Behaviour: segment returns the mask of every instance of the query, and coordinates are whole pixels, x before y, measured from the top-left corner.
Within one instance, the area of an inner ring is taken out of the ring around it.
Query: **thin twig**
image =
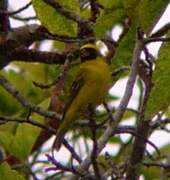
[[[57,1],[53,0],[43,0],[45,3],[49,5],[55,9],[56,9],[56,11],[62,15],[63,15],[69,19],[70,19],[76,22],[81,24],[82,23],[87,23],[86,21],[81,18],[81,17],[77,15],[72,12],[71,12],[65,8],[60,5]]]
[[[151,167],[151,166],[164,168],[165,169],[170,169],[170,164],[166,163],[156,162],[142,162],[143,165],[147,167]]]
[[[9,116],[11,117],[7,116],[0,116],[0,122],[5,123],[11,122],[26,123],[33,125],[46,130],[53,134],[56,134],[56,130],[51,127],[37,121],[32,119],[33,118],[26,119],[28,118],[13,117]]]
[[[169,42],[170,40],[170,38],[168,37],[156,37],[152,38],[149,38],[145,39],[145,44],[151,43],[154,42]]]
[[[64,139],[63,141],[63,145],[69,150],[73,158],[75,158],[80,164],[82,161],[82,160],[78,154],[76,152],[72,146]]]
[[[93,37],[85,37],[87,36],[81,37],[72,37],[61,35],[53,34],[49,32],[45,32],[41,34],[43,35],[42,36],[48,39],[56,40],[68,43],[74,43],[78,42],[81,43],[85,43],[90,41],[94,41],[97,40]]]
[[[17,14],[23,11],[28,8],[28,7],[32,5],[32,1],[31,1],[24,6],[15,11],[7,12],[9,11],[0,11],[0,15],[2,13],[7,15],[10,16]]]
[[[159,119],[155,121],[150,123],[151,128],[154,130],[154,129],[163,127],[167,125],[168,124],[170,124],[170,118],[165,118],[163,119]]]
[[[163,27],[162,27],[156,31],[156,32],[151,35],[152,38],[157,37],[163,36],[169,31],[170,27],[170,23],[165,24]]]
[[[92,162],[94,171],[95,173],[96,179],[101,180],[101,176],[100,171],[98,165],[97,158],[97,154],[98,144],[96,135],[97,131],[97,128],[95,120],[91,117],[90,116],[89,124],[91,129],[93,144],[93,149],[91,155]]]
[[[89,20],[93,22],[96,22],[97,18],[100,13],[99,8],[101,7],[97,0],[88,0],[90,1],[91,11],[91,16]]]
[[[48,154],[46,155],[48,159],[54,166],[55,167],[46,168],[46,170],[47,172],[52,170],[56,170],[54,171],[59,170],[66,172],[67,170],[67,172],[71,172],[75,174],[76,173],[72,168],[68,167],[65,165],[63,165],[60,163],[55,159],[54,158],[54,157]]]
[[[134,130],[131,130],[125,129],[125,132],[124,129],[119,130],[121,129],[118,130],[120,131],[113,132],[113,136],[115,134],[122,134],[126,133],[124,134],[128,133],[131,134],[135,136],[137,136],[144,140],[145,141],[154,148],[159,156],[160,156],[160,152],[157,146],[152,142],[145,137],[144,138],[141,134],[137,134]]]
[[[36,16],[32,16],[24,17],[14,15],[10,17],[13,19],[15,19],[21,21],[26,21],[37,20],[37,17]]]
[[[113,77],[114,77],[122,72],[127,71],[128,71],[130,70],[130,66],[123,66],[119,68],[118,68],[113,71],[111,72],[113,73],[111,73]]]
[[[108,116],[111,121],[114,121],[112,114],[112,112],[109,107],[107,103],[105,101],[103,104],[107,112]]]

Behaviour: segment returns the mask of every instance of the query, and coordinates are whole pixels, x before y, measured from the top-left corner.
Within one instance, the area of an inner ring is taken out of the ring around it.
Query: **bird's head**
[[[93,60],[97,58],[98,55],[99,57],[99,52],[97,48],[94,44],[87,44],[83,45],[80,49],[80,58],[82,62],[90,60]]]

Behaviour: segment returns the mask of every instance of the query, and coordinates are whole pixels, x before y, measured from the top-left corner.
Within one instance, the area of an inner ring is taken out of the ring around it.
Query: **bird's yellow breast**
[[[85,89],[81,95],[81,98],[83,98],[82,96],[86,96],[86,98],[88,94],[89,98],[85,99],[84,100],[85,103],[90,103],[96,105],[98,105],[102,103],[107,93],[111,79],[109,68],[107,64],[103,59],[99,57],[98,59],[85,62],[84,62],[80,68],[82,68],[82,71],[84,71],[84,77],[83,77],[85,82],[84,89]]]

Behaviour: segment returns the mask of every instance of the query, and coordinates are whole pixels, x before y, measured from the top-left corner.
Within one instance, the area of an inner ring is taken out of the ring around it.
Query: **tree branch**
[[[15,61],[28,62],[37,63],[54,64],[64,64],[64,63],[66,59],[66,55],[64,54],[60,54],[56,52],[49,52],[41,51],[29,50],[24,48],[20,48],[8,53],[8,57],[10,58],[10,62],[14,60]]]
[[[54,35],[50,33],[43,27],[36,24],[32,24],[30,25],[23,26],[16,28],[14,28],[13,31],[8,32],[8,33],[3,41],[0,41],[0,48],[1,56],[0,67],[2,68],[10,62],[14,60],[28,62],[37,62],[51,64],[64,64],[65,60],[66,60],[67,56],[66,54],[60,54],[56,52],[46,52],[31,50],[30,50],[25,47],[29,47],[32,43],[36,41],[40,41],[46,39],[56,40],[65,42],[69,43],[78,42],[88,42],[88,41],[93,39],[94,40],[96,38],[88,37],[90,38],[82,37],[83,38],[62,36],[56,34]],[[74,60],[78,58],[79,54],[77,49],[69,53],[71,58],[68,60]]]
[[[165,37],[150,37],[152,38],[148,38],[145,40],[145,44],[146,44],[154,42],[170,42],[170,38],[168,37],[163,38]]]
[[[148,138],[150,129],[151,129],[150,124],[150,120],[148,119],[146,120],[144,116],[145,114],[145,110],[148,99],[151,91],[152,85],[152,66],[150,66],[150,71],[149,75],[147,71],[143,71],[142,78],[144,79],[142,79],[145,85],[145,90],[142,103],[141,104],[139,108],[139,113],[137,119],[137,125],[136,134],[141,136],[136,136],[134,142],[132,150],[130,157],[129,164],[127,168],[127,174],[126,176],[127,180],[136,180],[139,178],[139,174],[138,173],[140,168],[141,162],[143,158],[146,147],[146,139]]]
[[[5,32],[5,33],[9,30],[10,26],[9,20],[7,15],[4,13],[0,13],[0,32]],[[1,0],[0,3],[0,11],[7,11],[8,5],[8,0]]]
[[[37,20],[37,17],[35,16],[31,16],[23,17],[16,15],[11,16],[12,19],[15,19],[19,21],[25,21],[25,22],[33,20]]]
[[[164,168],[165,169],[170,169],[170,164],[168,163],[154,162],[142,162],[143,165],[147,167],[151,167],[151,166]]]
[[[158,37],[163,36],[169,31],[170,27],[170,23],[165,24],[162,28],[161,28],[156,31],[156,32],[151,35],[152,39],[153,38],[156,37],[154,38]]]

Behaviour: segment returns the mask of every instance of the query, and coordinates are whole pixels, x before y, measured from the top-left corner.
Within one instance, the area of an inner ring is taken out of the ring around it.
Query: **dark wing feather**
[[[67,104],[66,105],[64,111],[62,120],[63,118],[64,120],[65,113],[66,113],[68,108],[69,108],[73,101],[76,97],[77,95],[84,83],[83,76],[81,72],[77,74],[77,76],[71,87],[70,93],[70,97]],[[59,127],[57,134],[56,135],[56,139],[54,140],[53,147],[52,149],[56,149],[58,151],[60,149],[61,145],[63,142],[64,137],[65,135],[65,131],[61,130],[60,129]]]
[[[66,113],[68,108],[69,108],[73,101],[76,97],[82,86],[84,85],[83,72],[79,72],[76,77],[76,78],[72,84],[71,88],[70,89],[70,95],[64,109],[63,116],[62,120],[64,118],[65,114]]]

